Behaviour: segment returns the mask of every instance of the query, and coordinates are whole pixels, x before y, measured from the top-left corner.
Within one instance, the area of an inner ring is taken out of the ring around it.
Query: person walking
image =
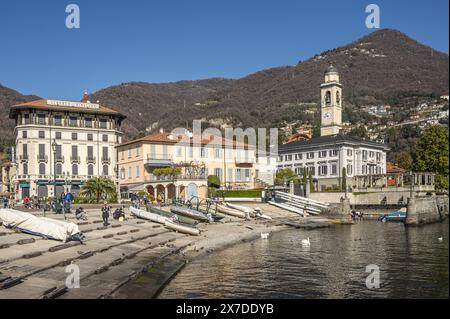
[[[70,213],[71,207],[71,203],[73,199],[73,196],[70,191],[68,191],[65,196],[64,201],[65,199],[65,208],[67,213]]]
[[[103,224],[104,226],[108,226],[109,225],[108,221],[110,214],[110,207],[108,206],[106,201],[105,200],[104,205],[102,208],[102,214]]]

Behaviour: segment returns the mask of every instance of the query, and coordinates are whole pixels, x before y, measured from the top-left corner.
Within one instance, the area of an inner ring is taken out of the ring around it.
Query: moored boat
[[[407,209],[405,208],[401,208],[399,211],[387,214],[380,214],[379,219],[380,221],[385,222],[404,222],[406,219]]]

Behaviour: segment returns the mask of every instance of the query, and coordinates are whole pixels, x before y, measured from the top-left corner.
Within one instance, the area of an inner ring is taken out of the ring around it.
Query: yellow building
[[[187,199],[196,196],[203,198],[207,196],[207,175],[218,175],[222,188],[235,189],[248,189],[254,187],[256,158],[254,149],[246,144],[217,137],[212,137],[208,139],[194,137],[189,134],[175,135],[171,133],[161,132],[118,145],[118,159],[119,181],[122,197],[126,198],[130,193],[135,193],[146,190],[149,194],[155,197],[159,194],[166,199],[171,199],[175,197],[183,197]],[[179,171],[177,174],[163,174],[160,168],[177,167]]]

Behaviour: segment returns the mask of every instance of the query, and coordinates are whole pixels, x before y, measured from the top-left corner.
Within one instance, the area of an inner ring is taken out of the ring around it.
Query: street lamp
[[[53,183],[54,187],[54,204],[53,209],[55,213],[57,212],[56,191],[56,156],[57,144],[55,139],[54,139],[51,145],[53,153],[53,162],[54,168],[53,166],[54,179]],[[45,216],[45,209],[44,211],[44,218]]]

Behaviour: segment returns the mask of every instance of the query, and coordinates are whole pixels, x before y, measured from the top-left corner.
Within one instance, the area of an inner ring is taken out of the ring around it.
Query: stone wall
[[[408,202],[407,211],[407,217],[404,225],[411,226],[415,226],[439,222],[446,218],[448,215],[448,196],[428,196],[424,197],[415,197],[409,198]]]

